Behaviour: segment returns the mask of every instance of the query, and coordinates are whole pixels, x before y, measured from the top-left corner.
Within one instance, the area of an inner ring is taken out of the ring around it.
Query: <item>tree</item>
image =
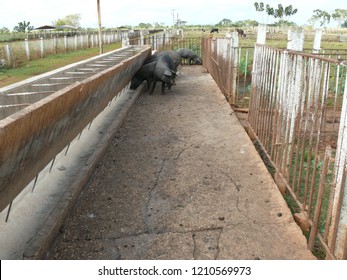
[[[266,7],[266,12],[268,16],[274,16],[275,12],[274,8],[270,7],[271,6],[267,4]]]
[[[232,25],[232,21],[229,19],[223,18],[225,19],[223,19],[218,23],[216,24],[219,26],[223,26],[225,27],[230,26]]]
[[[342,26],[347,20],[347,10],[339,9],[335,9],[332,14],[333,15],[331,15],[334,20],[337,21],[339,26],[342,27]]]
[[[314,15],[308,21],[314,25],[318,20],[320,22],[320,26],[326,26],[324,25],[330,23],[331,16],[328,12],[318,9],[317,9],[313,11],[314,13]]]
[[[249,27],[258,26],[259,23],[257,21],[249,19],[246,20],[233,22],[231,26],[236,27]]]
[[[280,26],[278,27],[287,26],[297,26],[297,24],[293,22],[281,19],[279,20],[273,24],[271,25],[274,26]]]
[[[255,2],[254,5],[257,12],[263,12],[264,10],[264,3],[262,2],[257,3],[259,2]]]
[[[258,26],[259,23],[256,21],[252,19],[248,19],[243,21],[244,22],[244,26],[249,27],[254,26]]]
[[[289,17],[297,13],[298,9],[294,9],[292,5],[286,6],[285,8],[282,4],[278,4],[277,8],[276,9],[267,4],[265,6],[263,2],[257,3],[259,2],[255,2],[254,5],[256,9],[256,11],[261,12],[265,12],[269,16],[274,16],[272,17],[282,19],[284,16],[285,18],[286,19],[280,22],[284,22],[283,23],[288,21]]]
[[[58,20],[51,22],[54,24],[52,25],[59,26],[68,25],[72,26],[76,28],[79,28],[80,26],[81,15],[79,14],[71,14],[73,15],[68,15],[64,18],[60,19],[56,19]]]
[[[178,19],[177,22],[177,27],[184,27],[186,25],[187,21],[185,21]],[[159,25],[164,26],[164,24],[162,23]]]
[[[6,27],[2,27],[0,30],[0,32],[1,34],[10,33],[10,30]]]
[[[284,15],[284,9],[282,4],[278,4],[278,8],[274,10],[274,12],[273,16],[276,18],[278,18],[282,19]]]
[[[254,4],[256,11],[261,13],[262,15],[262,22],[264,22],[264,18],[263,13],[264,15],[263,11],[264,13],[264,3],[262,2],[255,2]]]
[[[296,8],[294,9],[292,5],[288,5],[290,6],[285,7],[285,12],[284,10],[285,14],[286,20],[289,20],[290,16],[291,16],[297,13],[298,11],[298,9]]]
[[[281,18],[279,19],[285,18],[284,21],[288,21],[290,17],[291,16],[297,13],[298,9],[293,9],[293,6],[291,5],[284,7],[280,4],[278,4],[278,8],[274,10],[273,16],[276,18]]]
[[[137,26],[140,28],[145,29],[149,29],[153,27],[152,24],[148,23],[141,23]]]
[[[14,31],[19,32],[23,32],[23,33],[27,31],[29,32],[35,28],[32,26],[30,26],[30,22],[22,21],[24,22],[19,22],[17,26],[14,27]]]

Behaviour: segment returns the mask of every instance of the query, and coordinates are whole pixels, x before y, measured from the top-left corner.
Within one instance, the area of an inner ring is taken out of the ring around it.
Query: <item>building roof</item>
[[[45,25],[35,28],[35,30],[45,30],[60,29],[77,29],[76,27],[69,25],[56,26],[52,25]]]

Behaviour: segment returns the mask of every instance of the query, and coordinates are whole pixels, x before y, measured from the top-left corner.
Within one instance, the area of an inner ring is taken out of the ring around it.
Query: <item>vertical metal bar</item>
[[[325,151],[324,162],[323,168],[321,174],[321,178],[319,186],[314,215],[313,224],[311,228],[308,244],[309,251],[313,251],[314,247],[314,245],[318,230],[319,222],[324,196],[325,187],[327,182],[326,181],[327,174],[329,170],[329,166],[331,155],[331,147],[327,146]]]
[[[49,173],[50,173],[53,167],[56,157],[54,157],[51,164],[49,171]]]
[[[277,96],[278,92],[278,84],[280,68],[280,52],[276,50],[276,59],[275,74],[273,82],[274,82],[272,93],[273,96],[272,101],[273,107],[273,111],[271,120],[271,124],[273,128],[272,130],[271,149],[271,157],[273,161],[275,157],[275,151],[277,147],[276,138],[277,133],[276,132],[277,128],[276,123],[277,125],[279,115],[278,114],[278,100]]]
[[[65,157],[67,155],[71,142],[67,145],[67,148],[65,152]]]
[[[317,104],[317,123],[315,129],[315,130],[317,130],[316,140],[315,138],[316,143],[315,152],[314,150],[315,155],[313,171],[311,182],[309,201],[308,208],[309,209],[308,213],[308,217],[310,218],[311,210],[313,203],[313,198],[315,189],[316,181],[316,175],[318,160],[319,147],[320,141],[321,133],[323,129],[323,125],[324,113],[327,101],[329,81],[330,68],[330,64],[326,62],[325,67],[322,67],[323,81],[323,87],[319,95],[321,99],[319,104]]]
[[[92,124],[94,119],[89,123],[88,129],[89,131]]]
[[[82,130],[79,135],[78,138],[79,141],[82,134],[83,130]]]
[[[32,192],[34,192],[34,188],[35,189],[38,177],[39,174],[37,174],[35,178],[34,183],[32,188]]]
[[[13,201],[11,201],[9,205],[5,220],[6,224],[8,222],[9,216],[11,209]]]
[[[330,229],[332,216],[332,210],[334,195],[335,194],[334,189],[336,182],[335,177],[331,184],[329,184],[330,190],[330,194],[328,206],[327,213],[327,217],[325,227],[324,234],[323,238],[324,242],[328,244],[328,237]]]

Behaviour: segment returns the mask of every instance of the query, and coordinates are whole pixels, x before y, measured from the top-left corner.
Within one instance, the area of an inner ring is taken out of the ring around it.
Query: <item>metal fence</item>
[[[66,53],[72,51],[96,47],[99,45],[99,35],[95,33],[82,33],[68,36],[49,36],[33,39],[28,39],[0,44],[0,60],[6,61],[6,65],[12,67],[16,67],[24,62],[45,57],[52,54]],[[131,38],[139,36],[139,32],[119,31],[113,32],[104,32],[102,35],[102,40],[103,44],[109,44],[119,42]]]
[[[201,38],[202,54],[202,60],[205,67],[214,79],[221,90],[229,102],[234,107],[243,107],[247,112],[251,90],[251,77],[254,47],[239,47],[235,38]]]
[[[201,48],[201,37],[191,37],[173,36],[171,32],[162,32],[164,33],[147,36],[143,36],[135,38],[130,39],[129,42],[130,45],[150,45],[153,50],[161,51],[166,50],[176,50],[180,48],[187,48],[195,52],[201,56],[202,51]],[[182,61],[184,65],[187,62]]]
[[[346,208],[347,202],[344,194],[346,171],[346,139],[344,130],[347,126],[345,118],[347,104],[344,100],[347,96],[345,52],[320,51],[319,55],[284,50],[258,45],[253,49],[242,50],[232,38],[203,38],[202,43],[202,51],[203,63],[233,107],[242,105],[249,108],[249,128],[251,136],[256,140],[255,144],[261,147],[266,155],[264,159],[281,190],[290,194],[285,194],[286,201],[293,206],[293,212],[303,212],[310,229],[306,233],[309,249],[317,255],[330,259],[345,258],[347,253]],[[247,104],[250,92],[250,104]],[[254,62],[250,67],[249,62]]]
[[[255,49],[252,80],[252,94],[249,115],[250,128],[267,154],[276,173],[275,177],[279,185],[284,185],[301,210],[310,221],[311,227],[308,237],[308,246],[311,251],[316,250],[317,240],[324,249],[327,258],[344,258],[346,253],[345,244],[346,231],[340,219],[345,216],[341,209],[342,189],[344,185],[342,178],[338,178],[338,170],[342,168],[345,178],[345,162],[338,161],[334,162],[336,154],[340,154],[344,148],[339,142],[344,136],[340,131],[345,124],[341,122],[341,108],[347,104],[343,104],[343,98],[347,95],[346,82],[346,66],[338,60],[296,52],[277,49],[258,44]]]

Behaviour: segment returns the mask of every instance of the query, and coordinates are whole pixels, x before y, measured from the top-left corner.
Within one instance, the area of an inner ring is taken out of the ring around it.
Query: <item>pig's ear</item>
[[[166,70],[164,73],[165,76],[172,76],[172,71]]]

